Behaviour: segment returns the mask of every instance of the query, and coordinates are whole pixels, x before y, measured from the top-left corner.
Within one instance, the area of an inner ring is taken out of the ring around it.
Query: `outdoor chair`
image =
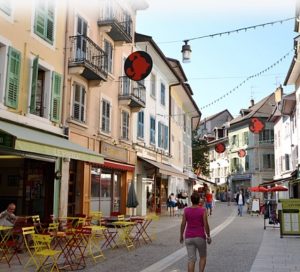
[[[41,223],[40,218],[40,216],[38,215],[35,215],[31,216],[31,217],[33,224],[33,225],[35,229],[36,233],[43,233],[45,230],[45,225]]]
[[[41,234],[32,234],[32,238],[34,243],[35,252],[34,250],[33,258],[36,259],[36,262],[38,265],[37,271],[41,270],[40,269],[44,270],[44,266],[52,265],[51,266],[51,270],[52,272],[55,268],[58,272],[59,270],[57,262],[59,256],[61,252],[61,250],[57,250],[51,249],[51,242],[53,238],[49,235]],[[49,258],[53,261],[50,263],[46,263]]]

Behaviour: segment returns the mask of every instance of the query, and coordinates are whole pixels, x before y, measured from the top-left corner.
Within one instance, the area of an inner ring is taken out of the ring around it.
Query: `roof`
[[[242,117],[241,115],[231,120],[230,125],[238,123],[249,119],[253,117],[269,118],[272,113],[274,109],[275,103],[275,94],[273,93],[268,96],[262,99],[262,100],[250,107],[249,108],[250,112]]]
[[[135,41],[136,43],[141,42],[147,42],[151,44],[155,50],[159,55],[161,58],[173,73],[179,82],[181,82],[181,78],[171,65],[170,63],[164,54],[158,46],[154,41],[151,36],[143,35],[145,34],[135,33]]]
[[[200,124],[202,124],[206,122],[214,119],[220,115],[226,112],[231,116],[232,119],[233,117],[230,112],[226,109],[220,112],[210,116],[203,119]]]

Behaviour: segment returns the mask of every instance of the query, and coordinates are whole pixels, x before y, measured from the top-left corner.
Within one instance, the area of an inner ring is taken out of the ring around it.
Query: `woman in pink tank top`
[[[200,200],[200,195],[195,191],[191,196],[192,206],[184,209],[181,225],[180,232],[180,243],[183,243],[183,240],[185,240],[185,244],[187,249],[188,259],[188,272],[195,272],[195,264],[197,259],[196,252],[197,250],[200,256],[199,267],[199,271],[204,272],[205,267],[206,263],[206,241],[209,245],[211,243],[210,230],[207,218],[207,214],[205,208],[198,205]],[[184,231],[185,232],[184,239],[183,238]]]

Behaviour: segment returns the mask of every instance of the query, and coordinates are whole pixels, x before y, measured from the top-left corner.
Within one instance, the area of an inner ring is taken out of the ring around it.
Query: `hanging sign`
[[[246,156],[246,151],[243,149],[242,149],[238,151],[238,156],[241,158]]]
[[[131,80],[138,81],[142,80],[147,77],[150,73],[152,69],[153,64],[152,59],[150,55],[144,51],[136,51],[129,55],[124,64],[124,69],[125,73]]]
[[[250,131],[255,134],[259,134],[265,127],[265,123],[261,119],[254,117],[250,119],[249,128]]]
[[[223,153],[226,149],[225,144],[223,143],[219,143],[215,145],[215,151],[218,153]]]

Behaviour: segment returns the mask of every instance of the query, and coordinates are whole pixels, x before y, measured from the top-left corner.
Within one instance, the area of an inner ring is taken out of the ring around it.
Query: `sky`
[[[150,6],[146,9],[138,12],[136,32],[151,36],[166,56],[180,60],[194,94],[193,97],[201,111],[204,118],[224,110],[228,109],[234,117],[238,116],[240,109],[250,107],[250,99],[254,99],[255,103],[272,93],[279,85],[283,84],[293,57],[293,39],[298,35],[294,31],[295,19],[284,22],[240,32],[207,38],[190,40],[192,54],[190,63],[182,63],[181,49],[183,44],[183,40],[187,40],[206,35],[224,32],[246,27],[287,19],[295,16],[296,0],[150,0],[146,0]],[[284,86],[284,93],[294,92],[294,86]],[[249,78],[253,75],[257,75],[275,63],[273,67],[258,76]],[[219,101],[212,103],[221,97]]]

